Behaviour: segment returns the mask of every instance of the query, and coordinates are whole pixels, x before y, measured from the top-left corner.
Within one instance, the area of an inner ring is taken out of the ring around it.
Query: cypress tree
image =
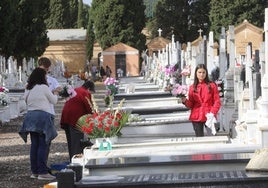
[[[211,0],[210,5],[211,8],[210,11],[209,17],[211,24],[210,30],[214,32],[215,34],[215,38],[218,39],[221,31],[222,26],[226,28],[230,25],[234,25],[235,26],[242,23],[246,18],[250,23],[259,27],[263,27],[264,19],[264,12],[266,4],[266,0],[250,0],[252,1],[244,0]]]
[[[125,43],[131,46],[140,50],[145,49],[145,36],[141,32],[145,25],[145,17],[144,13],[145,7],[142,0],[130,0],[126,1],[122,0],[107,0],[103,1],[99,0],[93,0],[91,8],[91,13],[94,17],[94,27],[97,39],[100,45],[104,50],[109,47],[118,43],[119,42]]]
[[[78,5],[79,5],[77,0],[70,0],[70,13],[69,18],[70,16],[69,24],[69,28],[77,28],[78,24]]]
[[[20,1],[17,8],[18,12],[20,15],[20,23],[16,27],[18,33],[17,34],[15,46],[13,53],[14,57],[18,60],[19,65],[21,64],[22,58],[37,57],[42,55],[48,45],[47,31],[46,26],[44,22],[45,16],[47,16],[46,12],[48,11],[48,1],[38,0],[33,1]]]
[[[87,28],[87,39],[86,46],[87,60],[90,61],[93,56],[93,51],[95,40],[95,36],[93,26],[93,21],[90,17],[89,19]]]
[[[85,23],[84,25],[83,12],[83,1],[81,0],[79,0],[78,13],[78,17],[77,22],[78,28],[84,27]]]
[[[175,36],[175,39],[181,42],[186,42],[187,40],[186,36],[185,34],[189,32],[188,22],[189,8],[188,0],[172,1],[174,0],[164,0],[159,2],[156,6],[155,17],[155,24],[152,32],[153,36],[158,36],[157,30],[160,28],[162,29],[162,36],[166,38],[171,39],[172,34],[176,35]]]
[[[1,0],[0,3],[0,18],[4,18],[5,19],[0,19],[0,53],[2,56],[9,57],[9,56],[14,54],[14,50],[16,43],[16,39],[18,34],[18,30],[17,26],[19,25],[21,21],[21,17],[19,12],[17,10],[18,0],[11,1],[9,0]]]
[[[49,18],[46,20],[47,28],[50,29],[60,29],[69,28],[70,23],[69,25],[70,20],[69,19],[70,9],[70,5],[68,0],[50,0],[50,4],[49,8],[50,12]]]

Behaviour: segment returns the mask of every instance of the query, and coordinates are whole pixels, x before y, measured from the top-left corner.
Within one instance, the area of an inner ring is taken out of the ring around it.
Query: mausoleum
[[[86,29],[80,28],[82,29],[49,29],[47,34],[49,39],[49,45],[46,49],[43,55],[51,59],[54,64],[57,61],[62,61],[64,64],[65,68],[71,73],[77,73],[81,70],[82,71],[84,71],[86,60]]]
[[[117,72],[119,68],[123,71],[123,75],[121,76],[138,76],[139,74],[139,51],[136,49],[123,43],[119,43],[107,49],[102,52],[103,58],[103,65],[105,68],[107,64],[111,68],[112,72],[112,77],[117,77]]]
[[[242,23],[238,25],[234,28],[235,38],[235,50],[237,55],[245,56],[246,54],[246,48],[249,42],[253,43],[252,44],[252,51],[254,55],[255,51],[255,50],[259,50],[262,42],[263,42],[263,34],[264,32],[262,28],[257,27],[246,20],[244,20],[243,23]],[[227,50],[228,51],[229,51],[228,47]],[[228,44],[227,47],[229,46]]]
[[[152,56],[154,52],[155,53],[157,54],[158,52],[158,50],[162,50],[162,49],[167,47],[165,46],[171,42],[171,41],[160,36],[159,36],[155,38],[150,41],[147,45],[148,50],[149,54],[149,56]]]

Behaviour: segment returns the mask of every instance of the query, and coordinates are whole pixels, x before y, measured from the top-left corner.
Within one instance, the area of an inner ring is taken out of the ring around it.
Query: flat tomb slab
[[[108,175],[111,173],[118,175],[132,175],[144,173],[148,174],[163,173],[188,172],[222,171],[227,170],[244,170],[247,162],[250,160],[252,153],[216,153],[214,154],[209,153],[205,154],[179,155],[161,155],[127,156],[109,157],[89,159],[85,166],[85,168],[89,170],[89,175]]]
[[[118,176],[114,175],[100,176],[89,176],[85,177],[77,183],[75,185],[76,188],[82,188],[89,187],[91,188],[100,187],[104,188],[109,187],[118,187],[123,188],[127,187],[144,188],[163,188],[186,187],[217,187],[226,187],[230,188],[245,187],[251,187],[266,188],[268,185],[268,173],[249,173],[243,170],[238,170],[236,171],[223,171],[203,172],[169,173],[148,174],[128,175]]]
[[[94,168],[120,167],[141,166],[150,166],[170,164],[176,165],[177,164],[196,164],[207,163],[205,164],[212,163],[231,163],[244,162],[248,162],[253,154],[254,153],[206,153],[202,154],[182,155],[160,155],[128,156],[108,157],[89,159],[85,167],[89,169]]]

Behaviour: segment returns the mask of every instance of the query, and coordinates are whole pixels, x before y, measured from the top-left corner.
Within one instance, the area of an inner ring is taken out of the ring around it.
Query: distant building
[[[112,72],[111,76],[115,78],[118,77],[117,73],[119,69],[122,74],[121,76],[138,76],[139,74],[139,51],[136,49],[123,43],[119,43],[115,45],[108,48],[102,52],[103,60],[103,65],[104,69],[107,65],[111,68]]]
[[[86,57],[86,29],[49,29],[47,34],[49,39],[49,45],[46,49],[43,55],[51,59],[54,64],[57,61],[62,61],[67,69],[70,73],[77,73],[80,71],[84,71],[86,62],[87,62]]]
[[[160,50],[164,50],[162,49],[167,47],[165,46],[170,43],[171,43],[171,41],[160,36],[158,37],[157,37],[153,39],[147,44],[148,54],[150,56],[152,56],[154,52],[157,56],[159,50],[162,51]]]
[[[235,38],[235,45],[236,61],[238,65],[245,64],[246,53],[246,49],[249,43],[253,44],[252,45],[252,55],[256,54],[255,53],[255,50],[260,50],[261,45],[264,40],[264,30],[261,28],[257,27],[250,23],[246,20],[244,20],[243,23],[239,24],[240,25],[235,26],[234,30]],[[227,40],[227,49],[227,53],[229,53],[229,40]],[[227,30],[227,39],[228,39],[229,30],[228,32]]]
[[[261,44],[263,41],[263,36],[264,30],[261,28],[257,27],[250,23],[246,20],[244,20],[243,23],[239,24],[240,25],[235,26],[234,30],[235,34],[235,50],[237,55],[241,55],[245,56],[246,54],[246,48],[249,42],[253,43],[252,44],[252,51],[254,54],[255,50],[261,49],[260,48]]]

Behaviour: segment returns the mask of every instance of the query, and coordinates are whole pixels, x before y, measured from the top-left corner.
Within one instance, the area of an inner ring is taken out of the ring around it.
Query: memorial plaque
[[[129,176],[126,180],[126,181],[131,182],[148,182],[146,181],[153,182],[172,182],[176,181],[181,182],[185,182],[186,179],[188,183],[189,182],[197,182],[201,180],[211,181],[212,180],[216,180],[223,179],[221,180],[228,179],[243,179],[247,178],[246,172],[244,171],[219,171],[217,172],[205,172],[185,173],[175,173],[161,174],[141,175],[137,175]]]

